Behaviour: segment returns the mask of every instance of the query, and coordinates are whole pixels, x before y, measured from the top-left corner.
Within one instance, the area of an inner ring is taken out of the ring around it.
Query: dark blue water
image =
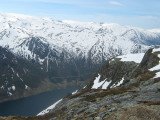
[[[37,115],[37,114],[51,105],[55,102],[64,97],[69,93],[70,93],[76,90],[78,88],[75,86],[73,87],[68,87],[65,89],[58,90],[47,92],[33,96],[16,100],[6,102],[2,103],[0,103],[0,116],[32,116]]]

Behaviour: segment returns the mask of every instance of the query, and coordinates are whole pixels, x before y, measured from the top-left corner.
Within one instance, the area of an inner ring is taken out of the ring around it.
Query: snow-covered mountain
[[[160,61],[159,63],[160,57],[160,48],[155,48],[153,49],[149,49],[145,54],[143,53],[131,54],[119,56],[112,59],[106,62],[98,72],[96,73],[91,82],[88,86],[89,89],[109,89],[117,87],[125,83],[129,80],[134,76],[135,77],[136,75],[137,78],[145,80],[145,79],[143,75],[147,75],[148,79],[150,77],[148,72],[155,73],[151,75],[151,78],[155,79],[160,77],[160,71],[159,73],[160,67]],[[137,77],[141,72],[142,76],[138,77]],[[131,83],[136,81],[132,80]]]
[[[12,51],[17,54],[22,55],[27,58],[36,58],[36,54],[33,50],[35,47],[33,43],[33,49],[29,49],[28,43],[31,41],[33,37],[38,38],[42,43],[47,45],[50,50],[56,49],[57,53],[62,53],[64,50],[69,53],[68,57],[77,58],[81,58],[90,59],[94,62],[100,62],[104,59],[105,60],[114,56],[121,54],[126,54],[138,52],[143,52],[147,50],[149,45],[155,45],[160,44],[160,33],[152,32],[138,28],[123,26],[116,24],[105,24],[87,23],[68,21],[59,21],[49,18],[41,18],[16,14],[12,14],[0,13],[0,45],[4,47],[8,47]],[[40,62],[43,62],[46,56],[40,56]]]
[[[5,53],[1,57],[7,56],[8,53],[12,56],[17,59],[22,59],[16,63],[12,64],[12,57],[8,57],[6,62],[5,67],[1,67],[2,74],[0,76],[4,77],[4,72],[2,71],[7,71],[8,67],[9,71],[13,73],[8,76],[5,75],[5,80],[0,78],[1,87],[6,91],[2,91],[6,96],[10,96],[8,88],[13,86],[17,89],[11,91],[13,96],[16,92],[18,97],[23,95],[17,91],[19,86],[23,92],[24,96],[28,96],[25,91],[25,84],[29,89],[30,87],[29,96],[31,92],[36,91],[35,94],[44,91],[53,89],[57,87],[63,87],[67,85],[75,85],[77,80],[77,82],[86,81],[93,75],[106,60],[110,59],[115,56],[133,53],[143,53],[148,50],[152,45],[152,47],[160,45],[160,33],[144,29],[126,26],[122,26],[117,24],[105,24],[91,23],[93,22],[88,23],[69,21],[61,21],[55,20],[51,18],[41,18],[30,16],[14,14],[6,13],[0,13],[0,46],[2,47],[0,52]],[[30,75],[26,73],[26,69],[34,76],[36,76],[38,72],[36,71],[40,71],[43,73],[38,77],[43,78],[38,80],[34,77],[25,77]],[[30,68],[25,68],[23,63],[27,63]],[[39,90],[44,83],[45,85],[44,89]],[[17,79],[19,82],[15,84],[14,79]],[[12,68],[17,72],[14,74]],[[36,70],[32,67],[36,65]],[[9,52],[4,52],[6,50]],[[4,59],[2,62],[6,61]],[[9,81],[13,81],[12,83]],[[14,75],[15,77],[11,76]]]

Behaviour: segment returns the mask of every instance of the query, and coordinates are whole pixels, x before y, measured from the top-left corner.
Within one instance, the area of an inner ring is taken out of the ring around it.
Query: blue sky
[[[122,25],[126,25],[140,27],[147,29],[158,28],[160,28],[160,0],[0,0],[0,11],[3,12],[15,13],[24,14],[42,17],[51,17],[58,20],[71,20],[89,22],[98,22],[117,23]]]

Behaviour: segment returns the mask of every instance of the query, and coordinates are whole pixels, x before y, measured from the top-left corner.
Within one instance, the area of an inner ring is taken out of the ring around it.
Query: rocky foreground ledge
[[[135,61],[123,60],[123,57],[117,57],[106,62],[106,63],[95,75],[89,84],[82,89],[77,91],[73,94],[66,97],[53,108],[47,111],[49,112],[41,116],[31,117],[16,117],[0,118],[3,120],[160,120],[160,63],[159,65],[160,57],[160,49],[159,48],[155,49],[151,49],[146,52],[141,62],[137,64]]]

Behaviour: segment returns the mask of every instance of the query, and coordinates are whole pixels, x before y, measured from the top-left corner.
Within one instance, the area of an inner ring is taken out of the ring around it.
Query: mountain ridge
[[[57,102],[47,109],[38,114],[40,116],[33,118],[36,120],[43,118],[47,120],[56,119],[84,119],[88,120],[92,119],[101,120],[101,119],[106,120],[129,120],[127,119],[136,120],[140,120],[138,119],[147,120],[153,119],[158,120],[160,116],[154,111],[159,110],[160,101],[159,100],[160,93],[159,95],[160,76],[159,72],[160,70],[159,66],[160,56],[159,57],[160,52],[160,48],[156,49],[149,49],[138,63],[132,61],[122,60],[122,56],[113,59],[106,62],[103,66],[93,77],[88,85],[81,89],[76,91],[71,95],[64,98]],[[110,77],[113,78],[106,88],[103,88],[104,83],[103,80],[110,81]],[[95,83],[99,87],[93,88]],[[113,72],[116,71],[118,66],[119,66],[118,72]],[[147,115],[143,113],[147,110]],[[99,83],[95,82],[98,78]],[[111,64],[114,62],[115,64]],[[127,67],[128,69],[124,68]],[[122,80],[123,77],[123,82]]]
[[[107,54],[109,49],[105,49],[105,47],[111,47],[116,50],[121,49],[122,49],[122,50],[123,54],[128,54],[130,52],[135,52],[135,47],[137,47],[141,46],[142,48],[142,52],[144,52],[145,46],[146,45],[153,45],[160,44],[160,41],[158,44],[158,41],[153,39],[160,39],[160,34],[158,33],[149,32],[149,31],[138,28],[118,25],[119,24],[107,24],[85,23],[62,21],[57,21],[50,18],[41,18],[22,15],[12,14],[3,14],[5,15],[1,15],[1,22],[2,26],[0,32],[1,30],[1,43],[0,41],[1,46],[6,47],[4,46],[9,46],[10,49],[14,49],[16,47],[24,41],[24,39],[35,37],[41,38],[41,42],[42,41],[52,46],[57,46],[64,49],[73,55],[74,58],[79,57],[87,59],[89,55],[88,55],[90,51],[92,55],[92,62],[93,60],[98,58],[94,58],[95,53],[94,52],[95,49],[98,49],[100,51],[104,51],[101,53],[105,60],[108,59]],[[127,47],[120,43],[124,43],[123,42],[127,43],[129,47],[126,50],[122,48]],[[97,62],[101,62],[103,58],[99,59]],[[102,46],[102,48],[98,48],[98,46]],[[17,51],[13,50],[13,52],[17,53]],[[149,42],[154,41],[153,44]],[[145,38],[147,36],[150,38]],[[13,39],[14,40],[9,40],[9,39]],[[4,44],[3,40],[5,40]],[[109,46],[107,45],[110,44]]]

